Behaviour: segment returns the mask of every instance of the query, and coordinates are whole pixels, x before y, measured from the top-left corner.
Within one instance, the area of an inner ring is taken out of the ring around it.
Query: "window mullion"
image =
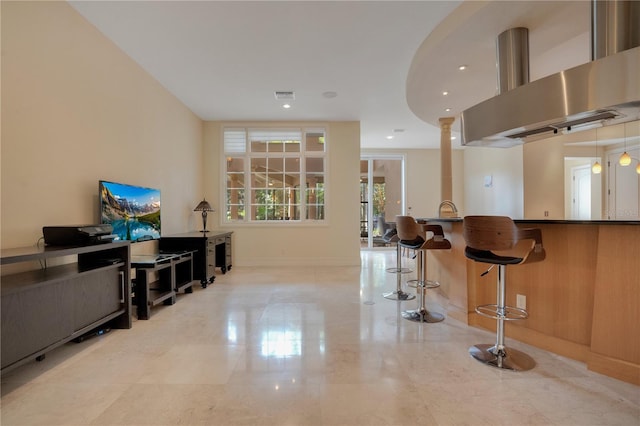
[[[307,208],[307,189],[306,166],[306,152],[302,149],[304,145],[300,147],[302,151],[300,155],[300,222],[307,222],[306,216]],[[305,138],[305,134],[303,132],[303,142]]]
[[[226,158],[237,158],[243,162],[244,183],[239,183],[239,163],[232,167],[228,161],[225,167],[225,221],[241,221],[246,223],[305,222],[313,222],[324,221],[326,202],[326,134],[323,128],[304,129],[286,128],[259,129],[243,128],[229,128],[224,130],[225,137],[223,150]],[[243,206],[244,216],[239,216],[236,197],[232,193],[236,190],[244,190]],[[244,151],[238,142],[244,137]],[[310,179],[316,182],[313,187],[309,186]],[[309,169],[314,177],[309,177]],[[313,209],[308,205],[311,200]],[[307,218],[307,212],[313,216]],[[291,159],[298,159],[294,163]]]

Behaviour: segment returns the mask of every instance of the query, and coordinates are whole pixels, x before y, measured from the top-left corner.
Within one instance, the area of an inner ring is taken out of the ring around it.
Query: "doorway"
[[[600,220],[602,217],[602,207],[603,203],[602,194],[602,174],[593,174],[591,168],[596,161],[601,162],[600,157],[565,157],[564,161],[565,174],[564,172],[565,187],[565,219],[570,220]]]
[[[394,222],[396,215],[401,215],[405,210],[404,171],[404,155],[367,155],[361,157],[360,166],[360,230],[361,248],[370,248],[387,247],[382,237],[386,231],[390,227],[389,222]]]
[[[572,194],[571,219],[584,220],[591,220],[591,168],[589,164],[572,168]]]

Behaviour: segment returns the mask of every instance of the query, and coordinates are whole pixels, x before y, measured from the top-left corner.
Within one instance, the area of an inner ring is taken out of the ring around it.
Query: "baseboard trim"
[[[234,263],[233,266],[248,267],[268,267],[270,266],[285,267],[304,266],[303,267],[317,266],[330,267],[328,266],[361,267],[361,260],[359,256],[355,257],[329,257],[325,258],[319,257],[311,257],[289,258],[278,257],[272,258],[268,257],[262,258],[248,258],[240,260],[234,259]]]
[[[590,352],[587,367],[589,370],[627,382],[637,385],[640,385],[640,365],[626,361],[605,356],[594,352]]]

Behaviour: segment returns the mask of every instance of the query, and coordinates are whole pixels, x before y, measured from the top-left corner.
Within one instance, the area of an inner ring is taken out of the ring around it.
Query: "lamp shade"
[[[619,164],[622,166],[627,166],[631,164],[631,158],[629,154],[625,151],[620,157],[619,160]]]
[[[213,212],[215,211],[211,206],[206,200],[207,199],[203,199],[196,207],[193,211],[198,211],[202,212],[203,230],[199,232],[203,232],[204,233],[208,232],[207,229],[207,212]]]
[[[195,211],[201,211],[205,212],[212,211],[212,212],[215,211],[211,206],[206,199],[203,199],[196,207],[194,210]]]

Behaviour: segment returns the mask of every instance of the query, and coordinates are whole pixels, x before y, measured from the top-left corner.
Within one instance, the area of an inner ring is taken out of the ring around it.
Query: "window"
[[[248,222],[261,223],[278,221],[294,222],[325,221],[326,179],[326,141],[324,129],[296,128],[278,129],[224,128],[224,169],[226,177],[225,192],[225,222]]]

